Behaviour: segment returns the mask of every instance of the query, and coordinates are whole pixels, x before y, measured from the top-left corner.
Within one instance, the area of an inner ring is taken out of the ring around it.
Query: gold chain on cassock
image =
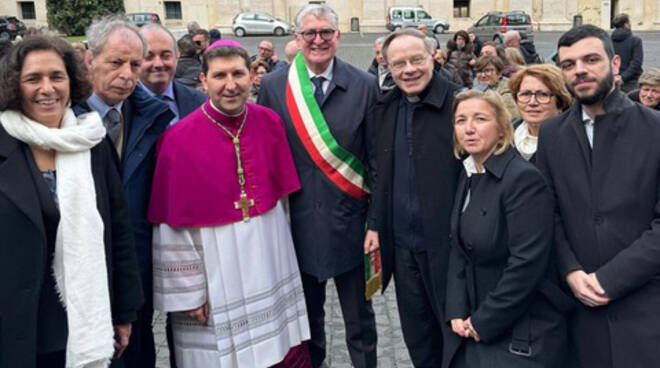
[[[248,113],[247,107],[245,105],[245,114],[236,135],[232,134],[227,128],[210,116],[202,104],[202,111],[206,117],[230,136],[234,145],[237,161],[237,170],[238,180],[240,187],[240,199],[234,203],[236,209],[241,210],[244,223],[250,220],[249,211],[250,207],[254,206],[254,200],[247,197],[245,190],[245,180],[240,151],[240,136],[246,121]]]

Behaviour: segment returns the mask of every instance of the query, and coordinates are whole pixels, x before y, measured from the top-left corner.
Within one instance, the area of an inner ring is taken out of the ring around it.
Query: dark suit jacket
[[[0,367],[35,367],[37,336],[37,315],[48,311],[39,310],[39,300],[45,272],[51,272],[48,268],[46,236],[39,194],[34,178],[41,174],[30,169],[24,143],[12,138],[0,125],[0,220],[0,278],[4,280],[0,284]],[[118,324],[130,323],[136,319],[136,311],[144,302],[128,215],[119,177],[113,162],[111,142],[105,140],[91,150],[92,170],[97,198],[97,207],[104,224],[104,238],[113,323]]]
[[[417,178],[421,217],[423,221],[423,248],[428,251],[436,283],[437,301],[442,303],[445,295],[446,269],[449,247],[449,220],[455,194],[456,184],[461,167],[460,161],[453,156],[453,116],[452,107],[455,91],[459,88],[435,73],[430,82],[428,92],[414,112],[413,121],[414,165]],[[367,122],[367,135],[371,140],[369,158],[373,180],[370,228],[379,232],[380,250],[383,269],[383,291],[388,285],[394,268],[394,253],[392,213],[397,210],[393,205],[393,195],[394,159],[394,138],[399,105],[403,94],[398,87],[386,94],[381,96],[371,110]]]
[[[324,280],[353,269],[363,263],[363,243],[365,231],[368,202],[356,199],[342,191],[330,181],[312,160],[295,131],[285,100],[285,91],[289,68],[275,71],[266,75],[262,81],[259,97],[257,102],[276,111],[284,122],[302,189],[290,195],[292,234],[301,271]],[[368,109],[375,101],[378,92],[375,78],[335,57],[332,79],[320,107],[331,132],[340,145],[366,164],[367,154],[365,128],[365,121]]]
[[[588,273],[595,272],[600,283],[612,300],[609,305],[599,308],[579,307],[571,324],[579,357],[584,367],[606,366],[617,367],[648,367],[657,365],[660,340],[660,211],[660,113],[632,102],[622,93],[616,90],[603,102],[607,113],[595,118],[593,151],[589,145],[582,120],[580,104],[576,104],[564,113],[547,121],[541,126],[537,156],[537,164],[545,176],[556,199],[556,233],[555,238],[560,272],[563,279],[569,272],[581,269]]]
[[[207,96],[200,91],[187,87],[182,83],[175,80],[173,86],[176,104],[179,110],[179,119],[182,119],[201,106],[206,100]]]
[[[566,327],[561,313],[539,289],[549,273],[553,243],[553,199],[541,173],[531,164],[519,156],[512,146],[500,155],[493,154],[484,162],[485,173],[473,177],[473,183],[469,188],[467,174],[462,170],[457,191],[457,196],[451,218],[452,241],[448,275],[446,303],[446,320],[469,317],[482,342],[474,348],[481,366],[506,367],[529,367],[533,361],[540,367],[563,367],[566,345]],[[513,339],[512,332],[520,322],[529,326],[523,335],[530,340],[531,356],[523,357],[510,353],[508,348]],[[455,334],[453,341],[446,342],[445,359],[450,359],[457,349],[456,339],[461,339]],[[463,210],[468,189],[470,193],[467,207]]]
[[[115,155],[122,181],[122,184],[128,205],[128,212],[134,235],[136,252],[144,289],[147,290],[147,301],[151,301],[152,259],[152,224],[147,221],[147,213],[154,170],[156,161],[155,148],[158,139],[168,126],[174,115],[165,103],[151,96],[141,88],[136,87],[134,91],[124,102],[122,106],[122,115],[125,122],[125,128],[123,132],[123,146],[121,160]],[[73,107],[77,115],[91,110],[87,103]]]

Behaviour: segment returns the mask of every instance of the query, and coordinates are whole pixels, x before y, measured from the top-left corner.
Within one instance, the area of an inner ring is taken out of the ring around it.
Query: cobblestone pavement
[[[378,368],[413,368],[412,364],[406,348],[403,342],[394,290],[392,283],[385,294],[374,296],[373,305],[376,316],[378,339]],[[351,368],[350,359],[346,347],[343,321],[336,291],[333,283],[329,281],[327,291],[326,312],[327,357],[326,362],[329,368]],[[166,341],[165,330],[165,319],[163,313],[155,312],[154,324],[157,355],[157,368],[169,368],[169,353]]]

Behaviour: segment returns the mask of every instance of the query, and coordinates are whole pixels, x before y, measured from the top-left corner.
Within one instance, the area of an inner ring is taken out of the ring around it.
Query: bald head
[[[294,59],[299,51],[299,48],[297,43],[296,40],[292,40],[287,43],[285,47],[285,54],[287,59],[289,63],[293,62]]]
[[[265,40],[261,41],[258,47],[258,53],[257,51],[258,58],[264,61],[266,61],[270,60],[273,55],[274,51],[272,42],[268,41],[269,40]]]

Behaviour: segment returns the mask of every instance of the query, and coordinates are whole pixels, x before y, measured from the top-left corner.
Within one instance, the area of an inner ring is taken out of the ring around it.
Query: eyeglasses
[[[273,50],[272,48],[260,47],[257,48],[262,51],[267,51],[272,52]]]
[[[421,66],[425,63],[427,59],[425,56],[419,55],[407,60],[402,60],[394,62],[389,64],[389,69],[394,72],[397,72],[403,69],[409,63],[411,65],[416,67]]]
[[[549,103],[551,99],[554,95],[550,92],[540,91],[531,92],[533,91],[522,91],[517,93],[517,101],[524,103],[529,103],[534,96],[539,104],[545,104]]]
[[[197,46],[201,46],[202,45],[202,41],[194,41],[194,42]]]
[[[323,41],[330,41],[335,34],[336,30],[332,29],[322,29],[320,30],[309,30],[303,31],[299,33],[302,37],[305,42],[310,43],[315,40],[317,35],[319,35]]]
[[[479,70],[475,73],[479,74],[480,73],[487,74],[492,74],[496,72],[496,69],[494,68],[486,68]]]

